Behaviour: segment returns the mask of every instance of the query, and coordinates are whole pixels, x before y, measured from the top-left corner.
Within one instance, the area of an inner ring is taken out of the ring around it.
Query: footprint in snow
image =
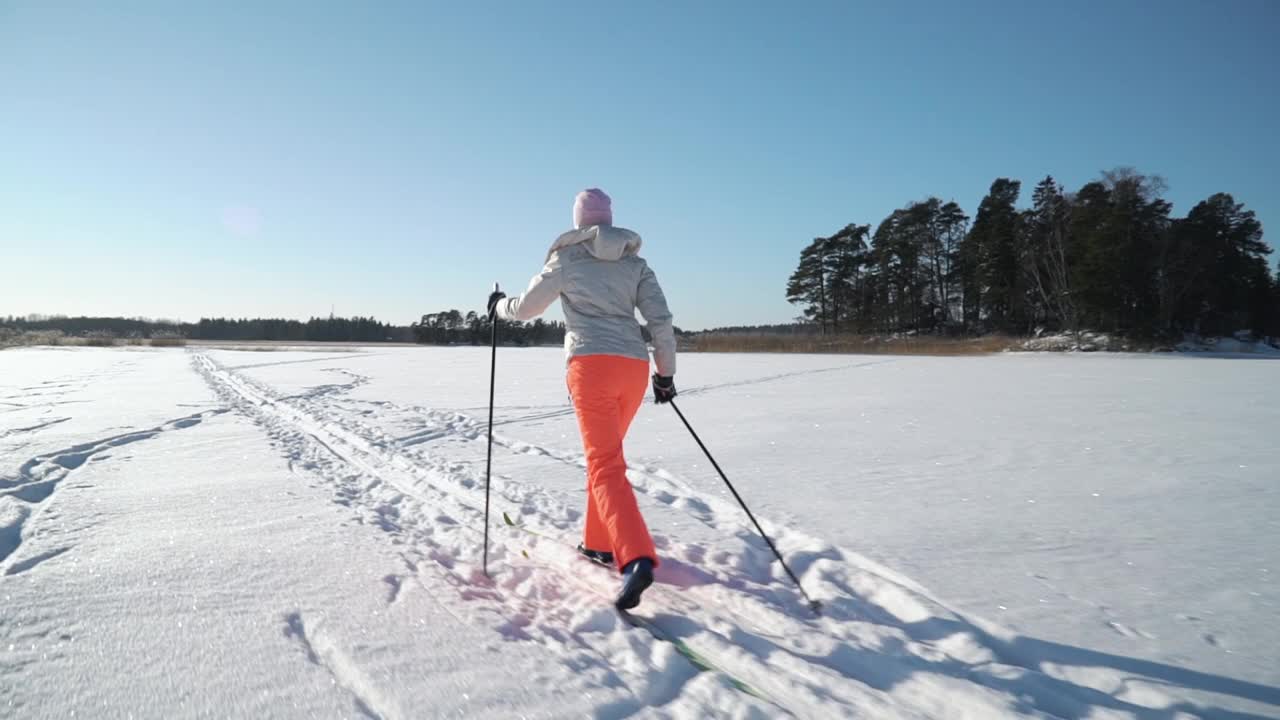
[[[1225,648],[1223,643],[1219,636],[1211,632],[1202,634],[1202,640],[1207,644],[1215,648],[1222,649],[1227,652],[1232,652]]]

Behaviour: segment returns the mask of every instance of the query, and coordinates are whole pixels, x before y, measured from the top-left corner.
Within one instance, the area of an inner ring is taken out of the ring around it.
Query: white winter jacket
[[[550,248],[544,269],[532,279],[523,296],[502,300],[496,307],[499,317],[527,322],[543,313],[555,299],[561,298],[567,329],[565,343],[568,356],[613,355],[648,360],[650,355],[634,312],[639,309],[649,328],[654,348],[653,354],[658,374],[673,377],[676,369],[676,346],[671,313],[654,273],[638,255],[643,240],[635,232],[614,226],[600,225],[572,230],[560,236]]]

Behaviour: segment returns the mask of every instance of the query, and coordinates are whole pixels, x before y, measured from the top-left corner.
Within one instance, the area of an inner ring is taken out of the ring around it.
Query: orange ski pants
[[[567,380],[580,428],[587,465],[587,506],[584,539],[585,548],[612,552],[619,570],[637,558],[648,557],[658,564],[656,549],[637,504],[634,492],[626,476],[626,463],[623,452],[623,440],[645,396],[649,382],[649,362],[610,354],[573,357],[569,363]]]

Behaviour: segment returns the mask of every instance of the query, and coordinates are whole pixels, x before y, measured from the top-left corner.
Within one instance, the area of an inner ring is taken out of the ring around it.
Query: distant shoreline
[[[1139,341],[1082,332],[1080,336],[1054,335],[1031,337],[992,335],[973,338],[850,336],[790,336],[713,334],[684,336],[680,342],[680,353],[716,354],[875,355],[960,357],[1015,353],[1173,353],[1189,355],[1247,357],[1280,359],[1280,348],[1275,341],[1216,338],[1189,340],[1176,344]],[[115,339],[64,337],[0,343],[0,350],[29,347],[195,347],[247,352],[356,352],[364,349],[393,348],[478,348],[487,346],[468,343],[431,344],[384,341],[362,341],[214,340],[167,338],[146,339],[142,338]],[[509,343],[500,345],[506,350],[530,348],[560,349],[560,344],[530,344]]]

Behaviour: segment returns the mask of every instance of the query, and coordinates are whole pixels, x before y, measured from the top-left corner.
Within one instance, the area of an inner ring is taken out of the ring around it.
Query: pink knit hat
[[[576,228],[586,227],[596,225],[612,225],[611,198],[599,188],[591,188],[581,192],[576,196],[573,211],[573,221]]]

